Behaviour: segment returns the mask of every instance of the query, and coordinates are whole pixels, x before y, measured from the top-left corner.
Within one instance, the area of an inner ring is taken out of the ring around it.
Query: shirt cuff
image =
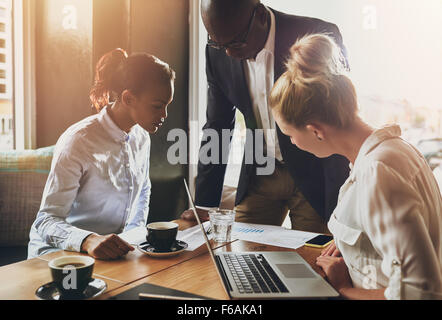
[[[89,231],[76,228],[71,232],[71,233],[68,239],[65,247],[64,250],[77,252],[81,252],[81,246],[85,238],[94,233],[94,232]]]
[[[204,210],[207,211],[213,210],[217,210],[220,208],[218,207],[212,207],[200,206],[196,205],[195,208],[198,209]]]

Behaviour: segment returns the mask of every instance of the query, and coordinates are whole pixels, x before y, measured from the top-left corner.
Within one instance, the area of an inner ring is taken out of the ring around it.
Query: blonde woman
[[[290,137],[292,144],[319,157],[327,157],[334,154],[344,155],[350,162],[351,174],[340,190],[337,206],[328,223],[328,228],[334,234],[336,250],[332,247],[317,258],[317,263],[325,272],[329,281],[346,299],[442,299],[441,245],[442,211],[441,194],[434,176],[422,155],[408,143],[400,138],[401,130],[399,126],[392,125],[379,129],[372,128],[359,117],[356,91],[349,77],[341,72],[339,51],[333,40],[326,35],[314,34],[299,39],[291,48],[291,55],[287,63],[287,70],[279,79],[272,90],[269,103],[276,121],[284,134]]]

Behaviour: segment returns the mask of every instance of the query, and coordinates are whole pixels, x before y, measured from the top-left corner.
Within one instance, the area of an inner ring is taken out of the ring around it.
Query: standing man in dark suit
[[[321,159],[299,149],[291,143],[288,137],[283,135],[274,120],[267,104],[267,98],[275,82],[285,70],[284,64],[289,54],[289,49],[296,39],[310,33],[326,33],[332,36],[342,49],[345,58],[345,50],[340,32],[335,25],[318,19],[284,14],[262,5],[259,0],[202,0],[201,5],[202,18],[208,33],[208,44],[206,50],[206,69],[208,85],[207,119],[200,151],[211,140],[207,138],[208,129],[215,130],[221,139],[223,129],[234,130],[235,112],[238,108],[244,116],[247,128],[257,132],[260,128],[271,134],[263,134],[267,148],[273,150],[275,168],[271,174],[258,175],[260,165],[254,156],[250,164],[244,156],[236,197],[236,221],[255,223],[281,225],[289,211],[293,229],[317,232],[327,232],[326,224],[337,203],[338,190],[348,176],[349,168],[347,160],[339,156]],[[220,159],[228,159],[229,148],[219,147],[220,162],[216,163],[199,162],[195,198],[199,215],[204,219],[208,218],[204,207],[218,207],[220,202],[226,166]],[[256,136],[247,136],[245,151],[256,155]],[[192,213],[186,210],[181,218],[192,219]],[[341,62],[347,66],[346,58]]]

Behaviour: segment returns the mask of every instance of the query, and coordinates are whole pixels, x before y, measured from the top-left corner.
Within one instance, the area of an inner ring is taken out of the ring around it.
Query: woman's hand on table
[[[129,251],[133,251],[135,249],[129,244],[123,240],[115,234],[105,235],[103,236],[95,234],[91,234],[84,240],[81,247],[81,251],[87,252],[91,256],[98,259],[109,260],[116,259],[126,255]]]
[[[385,300],[385,288],[375,289],[354,288],[348,269],[342,257],[324,256],[318,256],[316,263],[324,270],[327,279],[330,283],[340,294],[343,298],[359,300]]]
[[[323,250],[322,251],[320,256],[325,256],[340,257],[341,255],[341,254],[339,250],[336,246],[334,239],[329,246],[328,246]]]
[[[316,264],[321,267],[324,271],[330,284],[338,291],[340,292],[342,289],[351,288],[353,287],[351,278],[349,274],[348,269],[342,257],[324,256],[319,256],[316,261]]]

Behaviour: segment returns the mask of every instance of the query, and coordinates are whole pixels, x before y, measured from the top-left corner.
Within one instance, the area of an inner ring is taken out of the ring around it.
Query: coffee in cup
[[[166,252],[170,250],[173,244],[175,243],[178,230],[178,224],[171,222],[155,222],[147,225],[147,236],[146,238],[149,244],[153,246],[155,250],[160,251]]]
[[[87,286],[92,279],[93,270],[95,261],[92,257],[86,256],[62,256],[49,261],[48,265],[51,271],[52,279],[62,298],[69,299],[81,298],[82,295]]]

